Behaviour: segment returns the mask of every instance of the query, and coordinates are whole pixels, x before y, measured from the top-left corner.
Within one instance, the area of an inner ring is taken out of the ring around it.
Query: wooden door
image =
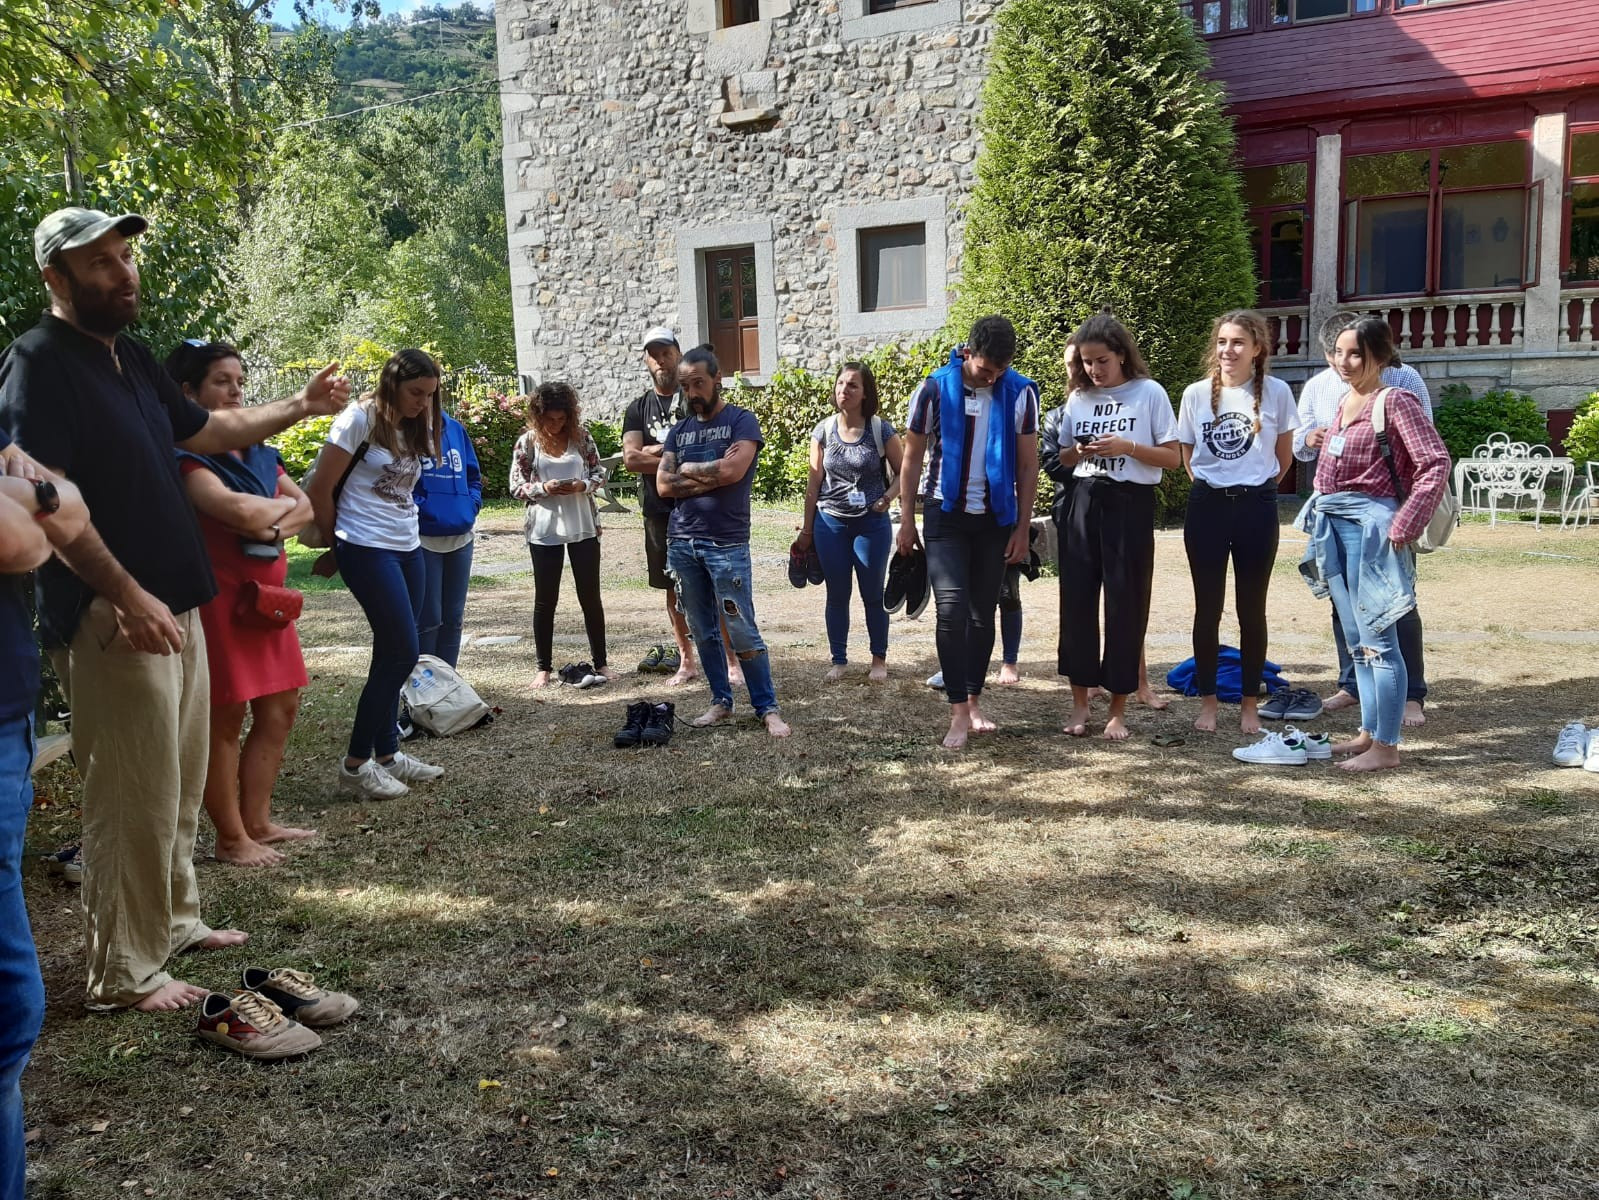
[[[753,246],[707,251],[705,258],[709,337],[725,377],[741,372],[755,374],[761,371],[759,347],[759,320],[755,261]]]

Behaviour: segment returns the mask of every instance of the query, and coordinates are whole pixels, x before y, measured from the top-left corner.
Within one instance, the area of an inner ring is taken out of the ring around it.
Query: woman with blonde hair
[[[539,689],[550,684],[555,617],[565,559],[569,558],[592,657],[591,669],[575,676],[580,687],[608,680],[605,619],[600,588],[600,531],[593,495],[608,478],[592,437],[583,425],[578,395],[567,382],[542,383],[529,398],[528,430],[515,442],[509,478],[510,495],[526,503],[525,528],[534,574],[534,639],[538,670],[531,686]]]
[[[1268,374],[1271,337],[1267,321],[1255,311],[1235,310],[1219,316],[1213,326],[1205,378],[1190,385],[1183,394],[1178,417],[1178,440],[1191,484],[1183,533],[1195,598],[1192,642],[1201,711],[1193,727],[1213,732],[1218,724],[1217,665],[1228,561],[1232,561],[1240,636],[1241,693],[1240,728],[1247,733],[1259,733],[1258,695],[1267,646],[1266,599],[1278,545],[1277,483],[1293,463],[1292,444],[1298,413],[1290,386]]]
[[[406,349],[392,356],[384,365],[374,394],[347,408],[334,422],[308,488],[318,527],[351,592],[362,607],[373,633],[373,652],[346,755],[338,774],[338,789],[370,799],[391,799],[407,793],[409,783],[437,779],[444,770],[398,751],[398,697],[419,657],[417,626],[424,595],[425,573],[414,493],[425,456],[437,457],[442,424],[441,371],[430,355],[419,349]]]

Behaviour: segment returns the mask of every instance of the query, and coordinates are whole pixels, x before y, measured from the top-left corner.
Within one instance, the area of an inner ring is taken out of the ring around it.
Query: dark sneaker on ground
[[[288,968],[245,967],[242,973],[242,982],[245,989],[265,997],[278,1007],[285,1016],[308,1027],[326,1027],[346,1021],[359,1007],[359,1001],[346,993],[329,991],[316,985],[312,975]]]
[[[275,1060],[307,1053],[322,1045],[320,1036],[299,1022],[286,1018],[276,1004],[255,992],[245,990],[230,996],[214,992],[207,995],[201,1005],[196,1032],[198,1037],[254,1059]]]
[[[632,748],[640,745],[653,706],[647,701],[639,701],[628,704],[625,725],[616,732],[613,738],[613,745],[617,748]]]
[[[1285,687],[1274,691],[1268,700],[1259,707],[1259,716],[1264,719],[1279,720],[1313,720],[1323,712],[1323,705],[1320,697],[1309,689],[1294,689]]]
[[[660,673],[674,675],[681,669],[682,662],[680,653],[674,648],[664,652],[659,669]]]
[[[58,874],[69,884],[81,884],[83,879],[83,869],[80,844],[73,843],[54,853],[41,856],[51,874]]]
[[[653,673],[661,671],[665,653],[664,645],[656,644],[646,654],[639,664],[637,670],[642,673]]]
[[[654,746],[664,746],[671,740],[675,721],[675,705],[669,701],[651,705],[642,734],[643,745]]]

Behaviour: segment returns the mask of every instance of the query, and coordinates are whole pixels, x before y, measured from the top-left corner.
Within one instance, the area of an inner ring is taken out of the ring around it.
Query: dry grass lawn
[[[208,918],[253,931],[251,946],[182,962],[185,978],[224,988],[245,963],[299,966],[363,999],[363,1011],[306,1061],[255,1065],[194,1041],[191,1015],[95,1017],[80,1009],[81,936],[74,891],[30,864],[25,875],[51,1006],[25,1087],[36,1197],[334,1198],[684,1197],[1483,1198],[1565,1200],[1599,1195],[1599,855],[1593,835],[1599,776],[1550,766],[1553,732],[1573,717],[1599,724],[1599,533],[1470,526],[1422,567],[1432,717],[1396,773],[1352,779],[1325,766],[1247,769],[1229,756],[1239,737],[1191,732],[1197,700],[1133,714],[1134,739],[1117,746],[1062,737],[1066,695],[1054,676],[1055,582],[1028,584],[1022,687],[989,696],[1002,730],[955,757],[936,748],[945,706],[921,681],[933,668],[931,617],[894,624],[890,683],[826,685],[820,590],[791,590],[781,561],[794,514],[759,517],[757,600],[792,738],[775,745],[753,724],[680,734],[664,752],[611,749],[625,700],[665,694],[654,678],[628,676],[607,689],[528,696],[532,643],[467,649],[462,669],[503,712],[492,728],[423,747],[450,775],[395,804],[350,804],[329,786],[366,664],[364,652],[320,650],[279,793],[280,811],[323,834],[271,872],[200,864]],[[659,595],[643,587],[641,534],[627,516],[604,535],[612,657],[628,667],[665,631]],[[528,634],[532,591],[513,513],[493,517],[467,619],[472,636]],[[1299,537],[1286,533],[1272,601],[1275,658],[1296,683],[1330,684],[1328,615],[1295,578]],[[1149,651],[1157,675],[1187,654],[1188,578],[1178,537],[1162,535]],[[361,645],[366,626],[346,593],[314,595],[301,634],[311,648]],[[29,849],[44,853],[75,833],[70,766],[44,776]],[[556,661],[588,657],[568,592]],[[689,716],[706,701],[697,688],[679,699]],[[1186,745],[1156,748],[1160,733],[1187,733]],[[1349,712],[1313,728],[1353,729]]]

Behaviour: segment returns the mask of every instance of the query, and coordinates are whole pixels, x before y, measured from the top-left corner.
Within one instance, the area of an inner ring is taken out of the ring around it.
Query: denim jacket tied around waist
[[[1340,569],[1332,517],[1341,517],[1356,522],[1361,530],[1359,573],[1349,589],[1359,628],[1382,632],[1415,607],[1415,552],[1408,547],[1396,551],[1388,537],[1398,506],[1396,500],[1353,491],[1311,495],[1295,519],[1294,526],[1310,536],[1299,570],[1317,598],[1330,597],[1332,578]]]

